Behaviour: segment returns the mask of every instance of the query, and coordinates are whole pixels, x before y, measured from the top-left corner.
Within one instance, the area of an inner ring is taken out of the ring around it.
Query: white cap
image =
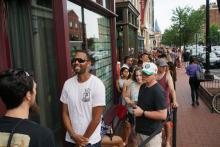
[[[145,74],[151,76],[149,75],[157,74],[158,69],[156,65],[154,63],[148,62],[144,64],[143,63],[143,67],[142,72]]]

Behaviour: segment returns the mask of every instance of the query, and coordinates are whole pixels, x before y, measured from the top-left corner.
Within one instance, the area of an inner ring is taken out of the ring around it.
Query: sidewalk
[[[200,105],[195,107],[191,107],[191,95],[190,88],[188,82],[188,78],[186,74],[185,75],[185,71],[182,67],[182,69],[177,69],[177,76],[178,78],[176,83],[176,87],[177,99],[179,103],[180,107],[178,108],[177,117],[177,147],[220,147],[220,114],[212,113],[210,111],[206,105],[204,104],[202,100],[200,100]]]

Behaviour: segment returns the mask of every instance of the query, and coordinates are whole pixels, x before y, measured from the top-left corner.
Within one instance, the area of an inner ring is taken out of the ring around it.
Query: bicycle
[[[213,97],[212,102],[212,109],[216,111],[216,112],[220,114],[220,93],[218,93]]]

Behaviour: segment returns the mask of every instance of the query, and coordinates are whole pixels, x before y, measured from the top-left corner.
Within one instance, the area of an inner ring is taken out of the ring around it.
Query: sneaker
[[[194,102],[190,105],[195,106],[195,103]]]
[[[196,104],[199,105],[199,101],[197,99]]]

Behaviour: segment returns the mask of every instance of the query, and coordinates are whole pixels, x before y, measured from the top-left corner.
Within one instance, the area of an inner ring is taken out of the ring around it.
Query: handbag
[[[121,104],[118,104],[117,107],[118,107],[118,111],[117,115],[120,120],[122,120],[126,118],[128,110],[127,111],[127,107]]]
[[[198,81],[205,81],[205,77],[203,72],[197,70],[196,73],[196,77]]]
[[[199,81],[205,81],[205,77],[204,72],[201,71],[199,67],[199,65],[197,66],[196,75],[196,79]]]

